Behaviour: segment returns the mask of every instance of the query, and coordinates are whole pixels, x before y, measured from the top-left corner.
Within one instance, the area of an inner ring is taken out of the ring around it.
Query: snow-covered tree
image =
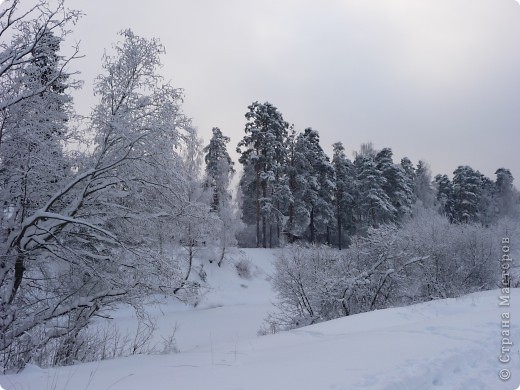
[[[289,242],[292,243],[299,234],[299,230],[296,225],[295,218],[295,210],[296,206],[295,203],[299,201],[296,195],[298,175],[297,165],[299,161],[296,149],[296,139],[297,137],[296,132],[293,127],[292,127],[287,139],[287,158],[284,173],[289,196],[287,198],[287,219],[284,228],[284,232],[288,238]]]
[[[20,87],[18,73],[29,64],[35,65],[46,56],[49,60],[57,50],[51,47],[64,39],[62,38],[69,33],[67,29],[69,25],[75,23],[81,15],[80,11],[66,9],[63,0],[58,1],[51,5],[48,1],[40,0],[28,8],[20,9],[20,0],[6,0],[0,8],[0,87],[2,91],[2,98],[0,104],[0,111],[4,112],[5,109],[31,97],[46,91],[60,79],[66,78],[66,66],[77,57],[77,50],[68,58],[60,57],[52,73],[40,78],[38,85],[30,83]],[[4,135],[2,127],[0,134],[0,143]]]
[[[353,164],[345,155],[344,148],[341,142],[333,143],[333,154],[332,163],[334,170],[335,187],[334,198],[336,206],[336,227],[338,246],[340,250],[343,248],[344,233],[353,233],[353,228],[355,189],[355,174]]]
[[[359,153],[354,162],[356,167],[358,187],[358,199],[356,199],[357,213],[357,220],[366,226],[376,227],[385,222],[392,221],[397,212],[384,188],[386,180],[378,169],[375,159],[371,154]]]
[[[238,190],[240,195],[239,206],[241,213],[241,220],[247,225],[255,225],[257,220],[256,205],[257,205],[256,198],[256,177],[254,165],[245,165],[239,180],[239,188]],[[255,246],[256,244],[256,231],[255,233]]]
[[[397,221],[410,214],[414,200],[413,187],[410,187],[407,178],[406,173],[400,165],[394,163],[392,157],[393,154],[390,148],[384,148],[376,154],[375,160],[377,167],[384,179],[383,189],[391,201],[392,205],[396,211],[393,220]]]
[[[481,193],[481,174],[468,166],[460,166],[454,171],[453,184],[453,193],[454,215],[457,222],[465,223],[478,221],[479,217],[479,205]]]
[[[325,238],[325,242],[330,242],[330,230],[335,219],[334,214],[333,196],[334,188],[334,170],[328,158],[319,144],[319,133],[309,127],[296,137],[294,154],[295,184],[293,192],[295,220],[295,228],[300,236],[305,236],[312,243],[316,242],[319,235]]]
[[[46,359],[45,363],[63,364],[74,359],[82,339],[81,335],[92,318],[117,301],[137,304],[142,295],[157,292],[173,292],[182,283],[177,264],[160,253],[157,231],[173,226],[193,211],[182,189],[186,185],[179,173],[180,159],[173,148],[179,144],[186,120],[180,112],[181,91],[163,83],[157,71],[163,49],[158,41],[142,39],[128,30],[122,33],[123,41],[114,47],[115,54],[104,56],[104,73],[97,79],[95,90],[101,102],[93,112],[89,132],[95,132],[95,148],[75,159],[73,167],[62,177],[42,177],[41,185],[50,190],[40,192],[40,199],[9,231],[2,243],[0,275],[0,346],[3,368],[18,367],[31,360]],[[47,92],[52,84],[46,84],[46,89],[35,94],[45,102],[52,102],[52,95]],[[64,133],[56,130],[55,122],[51,122],[54,136],[62,142]],[[43,19],[48,23],[56,23],[57,13]],[[47,137],[45,132],[35,132],[43,143]],[[40,29],[29,29],[26,34],[37,34]],[[33,129],[49,122],[38,120]],[[3,216],[10,216],[13,210],[9,207]],[[18,103],[3,106],[14,108]],[[51,76],[54,82],[60,78]]]
[[[241,154],[239,162],[245,166],[253,166],[255,175],[256,231],[257,246],[267,247],[267,228],[271,226],[272,222],[280,223],[279,216],[272,200],[273,187],[279,179],[286,156],[285,143],[289,125],[284,120],[282,115],[275,106],[267,102],[262,104],[254,101],[248,108],[246,115],[245,135],[242,140],[238,143],[237,152]],[[247,190],[242,192],[246,194]]]
[[[406,182],[406,185],[410,188],[415,189],[416,177],[416,173],[414,165],[408,157],[403,157],[400,162],[401,167],[404,172],[404,178]],[[416,191],[414,191],[412,197],[412,203],[415,203],[417,200],[417,196]]]
[[[406,175],[409,179],[412,184],[415,180],[415,168],[413,164],[409,158],[407,157],[403,157],[400,162],[401,167],[402,167],[405,172]]]
[[[497,202],[497,190],[495,182],[489,178],[482,174],[481,173],[480,182],[480,193],[478,206],[479,214],[479,221],[482,225],[487,226],[494,222],[498,220],[499,214],[499,210]]]
[[[515,213],[515,203],[518,202],[518,194],[515,190],[513,186],[514,178],[509,169],[504,168],[500,168],[495,171],[496,179],[495,183],[496,189],[496,197],[499,215],[504,216],[511,215]]]
[[[220,252],[217,263],[220,267],[224,259],[227,248],[236,244],[236,220],[231,202],[232,197],[229,188],[232,177],[234,173],[233,162],[227,150],[227,144],[231,141],[229,137],[224,136],[219,128],[215,126],[212,130],[213,135],[209,143],[204,149],[206,166],[205,169],[206,174],[205,185],[209,190],[211,194],[211,208],[213,212],[217,214],[223,224],[219,235],[220,247]]]
[[[205,185],[210,189],[211,195],[211,207],[213,211],[218,211],[225,203],[229,203],[231,196],[229,192],[229,187],[232,176],[234,173],[233,162],[227,150],[227,144],[231,141],[229,137],[223,135],[221,131],[217,126],[212,129],[212,136],[209,143],[203,150],[205,154],[204,158],[206,166],[205,169],[206,174]]]
[[[19,355],[17,348],[10,348],[17,337],[29,337],[28,329],[38,324],[26,313],[32,299],[45,301],[45,296],[34,289],[32,297],[26,293],[27,277],[33,277],[31,268],[42,266],[41,258],[52,253],[41,244],[48,235],[41,229],[39,235],[33,228],[34,214],[39,212],[71,176],[71,162],[62,147],[70,134],[65,125],[72,115],[70,89],[77,86],[67,66],[76,56],[77,51],[70,57],[64,57],[59,54],[60,45],[68,32],[66,27],[78,19],[80,12],[66,10],[61,1],[51,5],[44,1],[40,1],[30,8],[20,9],[19,1],[7,1],[0,6],[0,200],[2,205],[0,211],[0,362],[3,369],[19,365],[26,358]],[[37,281],[28,283],[39,285]],[[36,256],[40,256],[36,265]]]
[[[50,77],[55,80],[46,90],[7,107],[2,111],[3,121],[2,125],[3,137],[0,147],[1,158],[0,181],[0,195],[5,208],[10,212],[1,215],[2,226],[9,231],[29,214],[42,205],[42,201],[59,187],[61,179],[69,173],[70,163],[62,150],[64,143],[70,133],[65,126],[71,115],[71,98],[67,91],[72,85],[67,80],[68,76],[64,74],[60,76],[58,52],[60,39],[49,33],[42,38],[38,47],[34,49],[35,57],[14,74],[11,81],[16,81],[11,87],[32,90],[40,90]]]
[[[423,206],[428,208],[433,206],[435,197],[433,189],[431,185],[432,180],[431,171],[429,166],[427,162],[420,160],[417,165],[415,172],[414,188],[415,197],[422,202]]]
[[[190,278],[195,257],[204,248],[217,246],[221,238],[222,223],[217,213],[211,212],[211,204],[212,194],[208,192],[204,180],[201,176],[204,153],[201,137],[199,138],[197,130],[188,122],[178,148],[181,162],[177,167],[177,180],[183,184],[176,189],[176,196],[181,202],[170,210],[176,214],[174,225],[170,228],[174,243],[179,245],[178,249],[173,251],[177,254],[178,267],[184,274],[182,284],[174,290],[175,295],[182,291],[184,297],[185,289],[189,292],[191,287]]]
[[[454,213],[453,194],[453,185],[451,181],[447,175],[439,174],[435,176],[434,181],[436,189],[436,199],[438,210],[441,214],[446,216],[449,220],[453,222],[455,217]]]

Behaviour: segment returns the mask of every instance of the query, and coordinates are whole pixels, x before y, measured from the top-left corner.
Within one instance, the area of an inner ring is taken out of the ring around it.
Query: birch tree
[[[95,134],[95,146],[92,151],[74,159],[74,163],[63,169],[63,159],[56,158],[58,166],[44,168],[61,174],[39,177],[42,188],[35,202],[21,214],[8,207],[3,212],[3,218],[18,217],[3,234],[1,246],[0,289],[0,359],[4,370],[41,358],[40,364],[62,364],[72,361],[82,334],[92,319],[116,303],[125,302],[138,306],[141,299],[152,292],[173,293],[183,282],[177,264],[158,251],[157,231],[172,225],[192,211],[182,189],[184,183],[179,175],[179,158],[174,148],[179,143],[187,121],[180,111],[181,91],[164,82],[158,72],[160,55],[165,51],[158,41],[140,38],[128,30],[121,33],[122,41],[114,46],[112,55],[106,54],[103,61],[104,73],[97,78],[95,87],[100,103],[94,110],[88,131]],[[45,141],[49,131],[49,121],[36,120],[32,127],[37,141]],[[51,100],[39,92],[31,95],[42,99],[40,110],[49,109],[45,104]],[[54,132],[53,136],[64,142],[63,133]],[[4,107],[15,108],[25,98]]]

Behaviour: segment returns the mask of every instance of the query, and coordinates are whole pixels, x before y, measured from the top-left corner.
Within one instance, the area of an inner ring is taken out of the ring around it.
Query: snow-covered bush
[[[340,298],[341,294],[341,286],[337,283],[340,279],[345,280],[350,271],[343,252],[321,246],[306,247],[295,245],[286,246],[275,264],[275,272],[273,280],[273,287],[277,294],[278,300],[277,305],[280,316],[273,314],[270,318],[270,328],[290,325],[295,326],[303,326],[317,322],[341,316],[343,311]],[[336,273],[341,270],[342,276]]]
[[[239,277],[243,278],[244,279],[250,279],[252,276],[252,264],[250,260],[244,257],[242,257],[239,259],[234,263],[236,271]]]
[[[455,225],[433,211],[424,210],[400,227],[393,225],[384,225],[377,229],[371,229],[366,237],[356,237],[349,248],[341,251],[325,247],[304,247],[296,245],[287,246],[276,261],[273,285],[278,297],[277,310],[269,316],[265,328],[268,333],[276,329],[298,327],[342,316],[383,308],[403,305],[440,298],[453,297],[476,291],[495,288],[499,280],[500,243],[506,227],[498,225],[490,228],[469,224]]]

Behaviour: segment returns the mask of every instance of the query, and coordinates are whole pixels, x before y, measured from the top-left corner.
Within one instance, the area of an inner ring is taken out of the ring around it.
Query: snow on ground
[[[168,336],[176,325],[176,343],[179,350],[184,352],[210,345],[216,346],[222,343],[234,343],[255,337],[267,313],[272,310],[274,298],[270,282],[270,275],[274,270],[273,263],[276,250],[248,249],[242,252],[232,253],[232,259],[220,268],[214,263],[210,264],[205,262],[204,269],[207,274],[207,281],[211,289],[205,294],[196,308],[187,306],[175,299],[166,299],[167,304],[156,305],[147,309],[156,320],[159,327],[159,336]],[[135,332],[136,326],[132,309],[123,309],[111,315],[123,330],[131,335]],[[251,279],[246,279],[238,277],[233,263],[245,255],[251,264]]]
[[[0,386],[7,390],[89,390],[198,389],[391,389],[395,390],[418,389],[509,389],[516,389],[520,383],[520,291],[512,290],[510,307],[500,306],[498,290],[400,308],[390,309],[361,314],[270,336],[255,336],[265,315],[272,308],[270,303],[274,298],[268,279],[272,269],[273,252],[266,250],[246,250],[246,254],[257,267],[249,280],[238,278],[229,264],[224,272],[214,267],[207,267],[208,279],[213,288],[195,309],[189,309],[177,303],[158,306],[152,309],[157,317],[161,330],[166,334],[173,323],[178,325],[177,339],[180,352],[172,355],[136,356],[55,369],[43,370],[33,366],[26,368],[21,374],[0,376]],[[515,343],[510,354],[512,361],[504,365],[498,361],[502,340],[501,315],[506,312],[511,314],[511,338]],[[498,377],[500,369],[509,369],[513,375],[509,381],[503,382]],[[115,318],[121,324],[132,322],[122,310]]]

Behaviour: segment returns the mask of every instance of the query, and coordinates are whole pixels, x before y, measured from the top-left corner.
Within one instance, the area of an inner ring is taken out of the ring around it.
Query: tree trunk
[[[310,230],[310,241],[313,245],[315,242],[315,236],[314,217],[314,207],[311,208],[310,221],[310,226],[309,224]]]
[[[289,206],[289,215],[287,232],[289,237],[289,242],[292,243],[294,242],[293,226],[294,214],[294,207],[292,203]]]
[[[178,288],[177,288],[172,292],[175,294],[185,286],[188,281],[189,277],[190,276],[193,264],[193,260],[195,252],[194,247],[195,240],[189,238],[188,245],[188,269],[186,275]]]
[[[262,220],[262,240],[263,248],[267,248],[267,219],[265,215],[263,215]],[[267,186],[267,182],[265,179],[263,183],[262,182],[262,186],[263,192],[262,193],[264,200],[267,198],[267,193],[268,189]]]
[[[259,167],[257,163],[255,167],[256,173],[256,245],[258,249],[260,246],[260,176]]]
[[[342,250],[342,228],[340,212],[339,200],[337,203],[337,221],[338,239],[338,249],[341,250]]]
[[[277,246],[280,246],[280,203],[278,200],[277,205],[277,211],[276,228]]]
[[[265,215],[263,218],[262,216],[262,246],[263,248],[267,248],[267,223]]]
[[[24,277],[24,273],[26,269],[24,264],[23,255],[19,253],[16,257],[15,266],[14,280],[11,292],[9,297],[8,304],[12,304]]]
[[[373,228],[377,228],[377,224],[375,208],[373,205],[373,203],[371,200],[371,206],[370,210],[372,222],[372,226]]]

